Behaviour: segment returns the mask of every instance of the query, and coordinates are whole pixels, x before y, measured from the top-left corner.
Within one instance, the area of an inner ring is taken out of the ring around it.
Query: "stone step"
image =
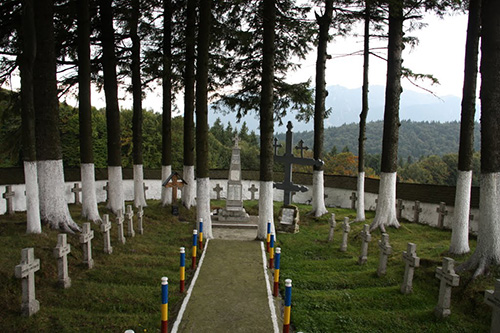
[[[212,225],[213,228],[220,228],[239,229],[257,229],[259,225],[255,224],[243,223],[225,223],[213,222]]]

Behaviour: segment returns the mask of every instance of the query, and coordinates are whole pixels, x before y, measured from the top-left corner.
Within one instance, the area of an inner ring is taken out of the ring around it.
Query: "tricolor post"
[[[273,296],[276,297],[278,296],[279,292],[279,280],[280,266],[280,262],[281,248],[277,247],[275,252],[274,273],[274,281]]]
[[[185,249],[184,247],[180,247],[180,292],[183,293],[184,293],[185,287]]]
[[[167,333],[168,331],[168,278],[166,277],[162,277],[161,281],[162,287],[162,295],[161,316],[161,333]]]
[[[274,265],[273,266],[274,258],[274,235],[272,232],[270,238],[269,256],[269,268],[272,269]]]
[[[193,231],[193,237],[192,254],[192,269],[196,268],[196,264],[197,248],[197,231],[195,228]]]
[[[203,249],[203,218],[200,218],[199,221],[198,242],[199,244],[199,250],[202,251]]]
[[[291,304],[292,284],[292,280],[290,279],[286,279],[285,282],[285,305],[284,310],[283,329],[283,333],[289,333],[290,328],[291,308]]]
[[[269,253],[270,245],[271,226],[271,222],[269,221],[267,224],[267,235],[266,248],[266,252]]]

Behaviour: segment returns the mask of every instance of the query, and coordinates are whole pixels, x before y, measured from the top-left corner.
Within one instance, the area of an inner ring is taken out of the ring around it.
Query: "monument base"
[[[244,208],[240,208],[242,209],[235,210],[221,209],[216,216],[217,216],[217,220],[221,222],[248,222],[250,219],[248,212],[247,214]]]

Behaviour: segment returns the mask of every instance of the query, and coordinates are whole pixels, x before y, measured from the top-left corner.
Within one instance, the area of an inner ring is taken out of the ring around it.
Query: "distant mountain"
[[[400,120],[447,122],[456,121],[460,121],[460,108],[461,98],[454,96],[444,96],[439,99],[428,93],[406,90],[401,94],[400,115]],[[345,124],[358,123],[361,106],[361,88],[350,89],[337,85],[327,87],[328,93],[326,101],[326,107],[333,110],[329,118],[325,120],[325,127],[338,126]],[[383,120],[385,88],[384,86],[371,86],[369,94],[369,106],[368,121]],[[304,131],[313,130],[313,122],[307,123],[296,121],[294,113],[290,113],[284,120],[284,124],[281,126],[275,124],[275,133],[282,133],[286,131],[286,122],[292,121],[294,127],[294,131]],[[234,113],[225,114],[211,110],[209,118],[211,126],[218,116],[224,124],[230,123],[239,128],[241,125],[236,124],[236,117]],[[259,120],[256,114],[244,117],[241,122],[245,121],[249,129],[258,132]]]

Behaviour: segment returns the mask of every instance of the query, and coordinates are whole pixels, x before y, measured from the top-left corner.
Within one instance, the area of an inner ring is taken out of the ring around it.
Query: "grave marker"
[[[340,246],[340,251],[344,252],[347,250],[348,236],[349,233],[351,228],[350,229],[349,218],[345,216],[344,221],[342,227],[343,231],[341,247]]]
[[[419,215],[422,211],[422,208],[420,207],[420,203],[419,201],[415,201],[415,203],[412,209],[414,212],[414,217],[413,222],[418,223],[419,221]]]
[[[83,251],[83,263],[88,266],[89,269],[93,268],[94,264],[94,260],[92,258],[92,250],[91,241],[94,237],[94,232],[95,231],[91,230],[91,226],[90,223],[84,223],[83,226],[83,230],[79,240],[82,245]]]
[[[216,199],[219,200],[221,199],[220,192],[224,191],[223,190],[223,186],[222,188],[217,182],[216,187],[213,188],[213,192],[214,190],[217,194],[216,195]]]
[[[15,197],[15,193],[12,189],[10,185],[8,185],[7,184],[6,189],[2,196],[6,201],[7,208],[7,212],[9,215],[13,215],[14,214],[13,203],[13,198]]]
[[[362,245],[361,249],[361,253],[359,257],[358,264],[362,265],[366,263],[367,262],[368,244],[371,240],[371,235],[369,231],[369,226],[368,224],[364,224],[363,230],[361,233]]]
[[[143,207],[139,205],[137,213],[138,229],[139,234],[142,235],[144,231],[143,230],[143,218],[144,214]]]
[[[34,259],[34,248],[24,248],[22,251],[22,256],[21,263],[15,267],[15,274],[16,278],[22,279],[22,303],[21,307],[23,316],[31,316],[40,310],[39,301],[35,297],[35,278],[34,273],[40,269],[40,259]]]
[[[106,182],[106,185],[101,188],[106,192],[106,200],[104,201],[108,201],[109,195],[109,182]]]
[[[287,207],[283,207],[279,213],[279,217],[280,223],[277,225],[278,231],[286,232],[291,233],[297,233],[299,230],[299,209],[295,206],[292,205]]]
[[[173,172],[163,183],[162,186],[169,188],[172,188],[172,214],[175,216],[179,215],[179,209],[177,205],[177,189],[183,189],[181,188],[185,186],[183,185],[188,185],[186,181],[182,179],[182,178],[177,172]]]
[[[118,240],[121,244],[125,244],[126,243],[126,239],[124,235],[124,230],[123,223],[124,221],[123,212],[121,208],[118,212],[118,215],[116,216],[116,220],[118,228]]]
[[[495,290],[485,290],[485,303],[492,307],[492,311],[491,332],[497,332],[500,328],[500,279],[496,279],[495,286]]]
[[[358,198],[357,199],[357,195],[356,192],[352,192],[351,196],[349,198],[351,201],[351,209],[356,209],[356,202]]]
[[[434,310],[435,315],[440,318],[448,317],[451,313],[450,307],[451,299],[451,292],[453,286],[458,286],[460,278],[458,274],[455,273],[454,266],[454,260],[450,258],[444,257],[442,267],[437,267],[435,276],[440,280],[440,284],[438,304]]]
[[[401,199],[397,199],[396,208],[396,217],[399,221],[401,219],[402,215],[402,211],[404,210],[405,206],[403,204],[403,200]]]
[[[295,148],[295,149],[300,150],[300,157],[303,158],[304,158],[303,153],[305,149],[306,151],[310,148],[306,146],[304,146],[304,141],[302,140],[300,140],[298,144]]]
[[[251,197],[250,200],[255,200],[255,192],[259,191],[258,190],[255,186],[255,184],[251,184],[253,185],[249,188],[248,187],[248,191],[252,192],[251,193]]]
[[[305,186],[293,184],[292,179],[292,164],[321,166],[323,165],[323,161],[300,157],[296,157],[293,155],[292,146],[293,135],[292,130],[293,126],[290,120],[287,125],[285,152],[283,156],[277,155],[277,149],[276,138],[275,141],[275,152],[274,159],[276,162],[284,165],[284,181],[281,183],[274,183],[274,187],[281,190],[284,190],[284,206],[290,205],[292,201],[292,192],[295,191],[305,192],[309,189]],[[301,152],[304,148],[300,146]]]
[[[390,244],[389,243],[389,236],[386,232],[382,234],[382,239],[378,241],[378,245],[380,250],[379,263],[377,274],[379,276],[385,275],[387,266],[388,255],[392,254],[392,248]]]
[[[403,283],[401,287],[401,293],[408,294],[412,292],[412,284],[415,267],[419,267],[420,259],[416,254],[416,244],[412,243],[408,243],[407,247],[407,251],[403,251],[403,259],[405,263],[405,270]]]
[[[149,188],[144,182],[143,185],[144,196],[145,200],[147,198],[146,195],[146,191],[150,189]]]
[[[441,201],[439,207],[437,207],[436,212],[438,212],[438,228],[441,228],[441,230],[444,226],[444,219],[447,214],[448,216],[448,211],[446,208],[446,203]]]
[[[133,219],[134,213],[132,207],[132,205],[127,205],[127,211],[125,215],[127,224],[127,237],[135,237],[135,233],[133,223]]]
[[[104,253],[111,254],[112,252],[112,248],[110,240],[110,230],[112,226],[110,222],[109,221],[109,216],[108,214],[104,214],[102,223],[100,227],[101,232],[103,233]]]
[[[58,268],[58,285],[63,288],[69,288],[71,285],[71,280],[68,274],[68,266],[67,255],[71,250],[70,244],[67,244],[67,234],[58,234],[58,242],[56,246],[53,251],[54,257],[57,258],[58,264],[57,262]]]
[[[332,242],[333,241],[334,233],[334,228],[336,227],[335,214],[333,213],[331,213],[330,226],[329,234],[328,238],[328,242]]]
[[[79,183],[74,183],[74,185],[72,189],[71,187],[71,192],[74,193],[75,199],[75,204],[79,205],[80,203],[81,205],[80,196],[80,192],[82,192],[82,188],[80,188]]]

